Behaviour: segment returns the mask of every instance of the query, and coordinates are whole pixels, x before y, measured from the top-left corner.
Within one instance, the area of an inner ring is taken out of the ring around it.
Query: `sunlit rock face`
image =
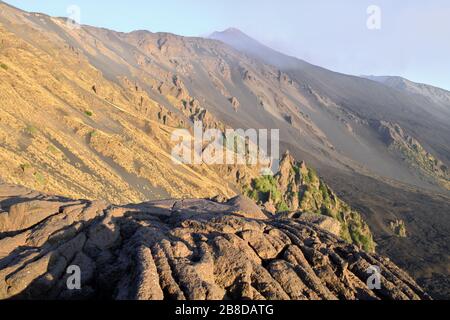
[[[114,206],[102,201],[73,200],[41,194],[21,187],[3,184],[0,188],[0,201],[2,208],[0,215],[0,298],[37,299],[90,299],[94,298],[158,300],[165,299],[189,300],[220,299],[274,299],[278,300],[359,299],[429,299],[428,295],[404,272],[386,258],[364,252],[315,224],[293,217],[268,217],[248,198],[237,198],[221,203],[208,200],[165,200],[125,206]],[[379,289],[371,289],[371,269],[375,266],[380,270]],[[74,284],[79,290],[69,290]]]

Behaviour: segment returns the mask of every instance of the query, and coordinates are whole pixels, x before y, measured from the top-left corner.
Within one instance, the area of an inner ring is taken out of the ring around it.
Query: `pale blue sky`
[[[293,55],[329,69],[350,74],[401,75],[414,81],[432,84],[450,90],[450,0],[340,0],[308,0],[156,0],[124,0],[118,1],[94,0],[5,0],[11,4],[29,11],[43,12],[55,16],[66,16],[69,5],[78,5],[81,10],[81,23],[123,31],[146,29],[154,32],[161,31],[190,36],[207,35],[213,31],[236,27],[258,40],[280,51]],[[382,18],[381,30],[371,31],[366,28],[367,15],[366,10],[369,5],[377,5],[381,8]]]

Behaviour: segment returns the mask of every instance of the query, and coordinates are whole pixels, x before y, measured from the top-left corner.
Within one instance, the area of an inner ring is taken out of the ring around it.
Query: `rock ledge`
[[[158,299],[275,299],[279,300],[360,299],[431,299],[413,279],[386,258],[364,252],[311,223],[294,218],[265,218],[253,209],[248,218],[244,211],[251,207],[245,199],[235,199],[224,204],[206,200],[168,200],[118,207],[99,201],[72,200],[44,195],[20,187],[2,184],[0,188],[0,283],[0,299]],[[67,290],[67,268],[74,265],[81,269],[81,290]],[[378,266],[381,271],[381,290],[370,290],[366,283],[371,274],[366,271],[371,266]]]

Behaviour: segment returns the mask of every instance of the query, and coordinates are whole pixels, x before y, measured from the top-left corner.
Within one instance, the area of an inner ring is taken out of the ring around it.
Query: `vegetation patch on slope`
[[[292,212],[296,211],[304,213],[309,213],[326,216],[338,221],[341,227],[340,236],[349,243],[353,243],[367,251],[372,252],[376,249],[372,234],[368,226],[357,211],[353,210],[350,206],[338,198],[335,194],[318,175],[315,170],[306,166],[304,162],[298,163],[287,153],[283,158],[280,164],[280,171],[274,176],[264,176],[253,179],[250,185],[246,185],[243,189],[245,194],[263,206],[268,211],[274,214],[280,214],[286,212]]]
[[[416,169],[426,175],[433,178],[442,186],[447,189],[450,189],[450,173],[449,169],[442,161],[438,159],[424,148],[418,140],[408,134],[397,124],[384,121],[372,121],[371,125],[378,131],[383,141],[391,151],[399,154],[403,161],[409,164],[409,166]]]

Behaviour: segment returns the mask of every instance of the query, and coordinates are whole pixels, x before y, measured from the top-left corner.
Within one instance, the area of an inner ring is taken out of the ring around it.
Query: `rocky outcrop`
[[[287,212],[279,215],[278,218],[293,219],[298,219],[298,220],[316,225],[322,229],[327,231],[339,237],[341,233],[342,226],[337,220],[327,216],[314,214],[310,213],[292,212]]]
[[[361,215],[340,199],[322,179],[318,176],[314,169],[310,168],[303,162],[297,162],[287,151],[280,162],[279,171],[275,176],[265,176],[254,179],[250,184],[243,187],[245,193],[250,197],[262,205],[265,209],[273,214],[283,214],[283,216],[294,216],[307,221],[313,221],[328,228],[330,232],[335,233],[350,243],[354,243],[369,252],[375,251],[375,245],[371,231]]]
[[[235,112],[237,112],[239,110],[240,104],[239,100],[235,97],[231,97],[230,99],[229,97],[229,100]]]
[[[401,238],[406,238],[407,236],[406,224],[405,223],[403,220],[394,220],[396,221],[391,221],[389,225],[390,227],[390,228],[395,235]]]
[[[168,200],[118,207],[99,201],[71,200],[43,195],[16,186],[0,185],[0,197],[2,228],[0,235],[0,298],[33,299],[178,299],[293,299],[297,300],[342,299],[430,299],[410,277],[386,258],[367,253],[309,222],[289,216],[268,219],[248,198],[240,197],[221,203],[205,200]],[[378,267],[381,272],[379,289],[369,289],[372,266]],[[67,284],[78,267],[80,272],[80,287],[69,291]]]
[[[411,166],[426,175],[434,178],[441,185],[446,189],[450,189],[450,173],[449,169],[442,161],[438,159],[424,148],[419,141],[404,131],[398,124],[385,121],[372,120],[370,123],[371,127],[377,131],[382,141],[386,144],[390,151],[395,153]]]

